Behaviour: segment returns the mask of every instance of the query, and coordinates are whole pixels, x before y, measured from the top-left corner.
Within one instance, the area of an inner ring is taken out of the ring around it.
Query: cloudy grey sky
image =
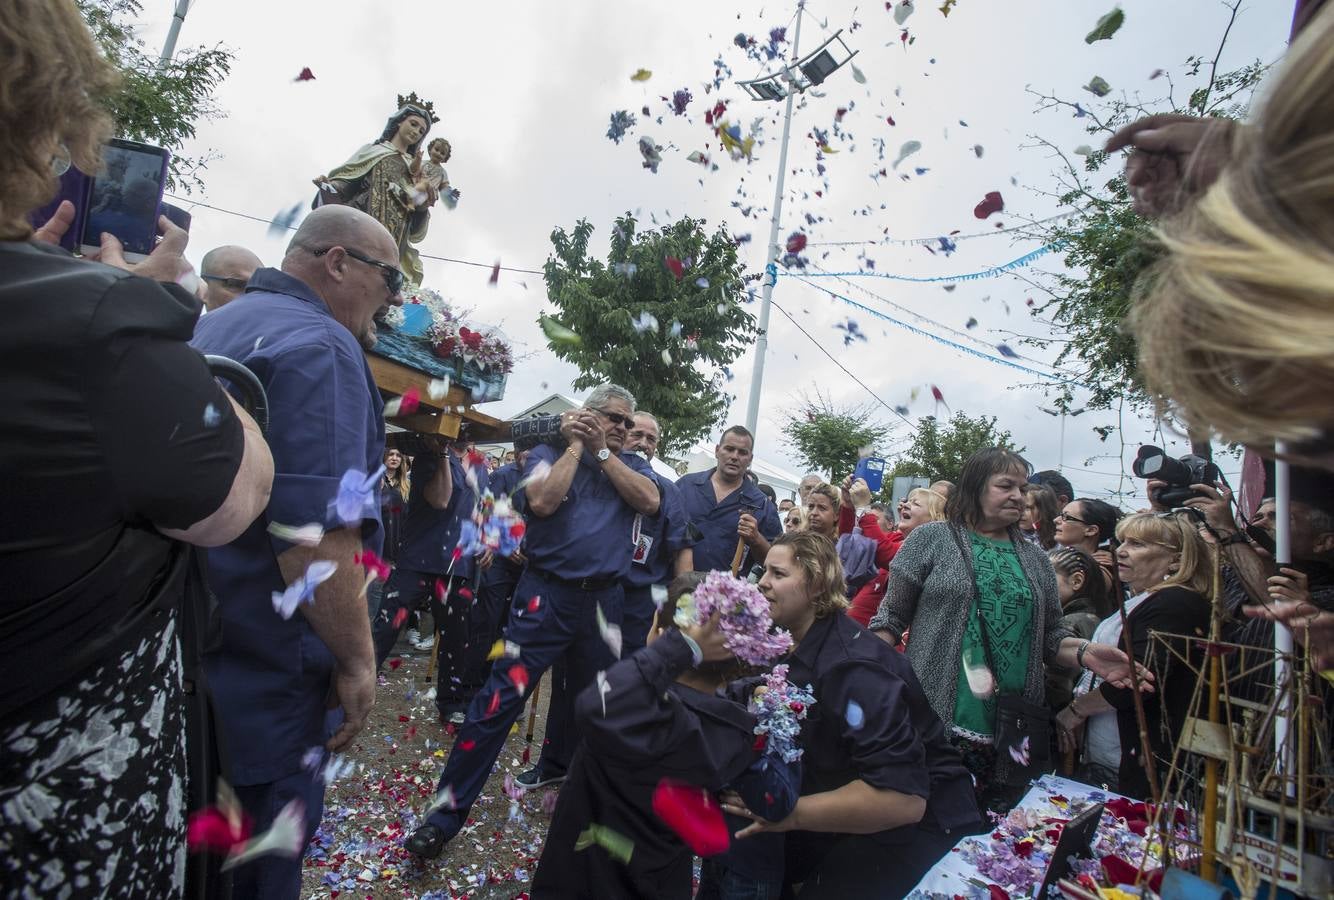
[[[311,180],[377,137],[399,94],[413,91],[433,101],[442,121],[431,131],[452,141],[451,180],[464,194],[456,211],[437,208],[422,253],[481,262],[482,268],[426,260],[426,283],[513,337],[519,351],[533,354],[511,377],[508,397],[486,410],[503,416],[556,391],[570,393],[574,369],[550,356],[534,321],[547,304],[541,276],[504,272],[497,287],[487,287],[490,263],[536,270],[547,259],[551,229],[589,218],[600,255],[615,215],[636,210],[645,227],[688,214],[754,237],[741,251],[752,272],[763,268],[783,106],[749,101],[730,79],[709,92],[719,57],[743,80],[766,71],[731,43],[739,31],[763,41],[771,28],[794,25],[794,3],[766,2],[370,3],[341,0],[194,0],[179,46],[221,43],[237,52],[233,71],[216,96],[225,117],[202,125],[191,151],[216,153],[198,201],[264,218],[311,198]],[[1081,88],[1098,74],[1117,91],[1154,102],[1168,89],[1157,68],[1173,73],[1178,98],[1190,89],[1182,64],[1192,53],[1212,57],[1228,16],[1220,0],[1124,0],[1125,25],[1113,40],[1086,45],[1083,38],[1114,0],[960,0],[947,18],[926,1],[904,23],[916,42],[906,47],[886,5],[810,0],[800,41],[807,51],[841,27],[866,83],[841,70],[794,111],[783,235],[801,226],[813,244],[983,232],[1060,212],[1043,190],[1055,190],[1055,164],[1040,150],[1025,148],[1038,133],[1070,151],[1089,140],[1068,110],[1038,114],[1026,85],[1079,101],[1094,99]],[[818,342],[890,407],[907,405],[911,421],[935,411],[929,387],[936,384],[953,410],[998,416],[1039,468],[1057,464],[1059,424],[1037,408],[1051,402],[1034,384],[1041,379],[943,345],[854,309],[807,285],[784,278],[773,296],[806,333],[774,310],[760,421],[759,455],[799,472],[800,466],[780,441],[779,428],[801,392],[819,388],[841,403],[870,399],[811,342]],[[876,278],[824,285],[869,307],[992,356],[1010,332],[1043,333],[1024,305],[1032,290],[1015,277],[960,282],[955,289]],[[806,255],[828,272],[863,269],[869,256],[876,272],[921,277],[953,276],[1004,263],[1037,248],[1033,241],[993,234],[959,243],[953,256],[932,255],[920,246],[811,247]],[[1093,427],[1118,424],[1114,412],[1085,414],[1067,423],[1064,462],[1078,492],[1099,497],[1121,489],[1129,506],[1139,485],[1122,476],[1121,440],[1100,441]],[[1219,68],[1280,57],[1286,42],[1291,6],[1289,0],[1251,0],[1243,8]],[[259,223],[196,206],[189,254],[197,261],[212,245],[240,242],[277,265],[284,242]],[[761,141],[750,164],[725,159],[702,116],[719,98],[729,101],[728,118],[748,124],[761,117]],[[150,48],[160,48],[174,2],[146,0],[141,35]],[[734,365],[732,421],[743,420],[753,357],[749,353]],[[609,114],[618,108],[634,111],[640,123],[619,146],[605,138]],[[667,148],[658,174],[643,168],[634,142],[645,133]],[[1154,424],[1125,414],[1125,469]],[[1003,193],[1007,211],[979,223],[972,210],[989,190]],[[684,117],[673,116],[664,97],[684,87],[695,96]],[[832,149],[819,176],[812,129],[828,130]],[[923,148],[883,178],[873,178],[912,139]],[[852,317],[869,339],[846,347],[836,326]],[[686,161],[692,150],[712,153],[717,172]],[[640,67],[654,73],[644,84],[629,79]],[[1046,362],[1052,357],[1015,345],[1020,352]],[[294,81],[304,66],[316,80]],[[838,109],[848,110],[834,134]]]

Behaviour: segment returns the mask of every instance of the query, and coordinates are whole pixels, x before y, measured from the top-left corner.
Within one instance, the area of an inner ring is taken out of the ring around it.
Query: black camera
[[[1202,495],[1190,487],[1194,484],[1213,484],[1219,480],[1221,473],[1216,465],[1200,456],[1188,454],[1174,460],[1160,447],[1146,445],[1140,447],[1132,467],[1133,474],[1139,478],[1159,480],[1167,484],[1156,499],[1159,504],[1170,508],[1182,505],[1185,501]]]

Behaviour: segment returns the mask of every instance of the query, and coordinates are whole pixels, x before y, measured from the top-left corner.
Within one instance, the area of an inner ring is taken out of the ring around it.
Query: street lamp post
[[[753,436],[757,433],[758,411],[768,343],[768,333],[771,310],[771,298],[777,277],[769,270],[777,264],[781,252],[779,244],[787,158],[794,96],[797,91],[788,89],[785,101],[785,110],[772,215],[767,258],[762,292],[758,338],[756,343],[746,418],[746,426]],[[799,0],[796,26],[793,45],[793,59],[798,59],[804,0]],[[784,66],[785,75],[790,72],[789,67]]]
[[[746,417],[746,425],[753,435],[757,432],[758,413],[767,348],[772,294],[776,281],[773,270],[781,256],[783,248],[780,244],[781,218],[794,95],[803,92],[813,85],[820,84],[855,55],[840,38],[841,30],[828,39],[814,52],[801,59],[799,49],[805,0],[798,0],[797,20],[793,43],[792,64],[785,64],[780,72],[740,84],[750,97],[759,100],[785,100],[784,123],[780,148],[779,167],[772,213],[765,277],[762,293],[759,323]]]
[[[1040,411],[1060,419],[1058,462],[1058,471],[1063,474],[1065,428],[1066,416],[1076,417],[1086,411],[1086,408],[1070,411],[1063,407],[1058,410],[1054,410],[1040,407]]]
[[[164,66],[172,60],[180,31],[192,0],[177,0],[173,18],[160,56],[159,65]]]

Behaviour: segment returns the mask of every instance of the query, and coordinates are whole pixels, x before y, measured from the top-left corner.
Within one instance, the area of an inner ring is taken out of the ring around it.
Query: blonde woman
[[[725,796],[723,809],[756,822],[739,833],[786,832],[785,882],[802,884],[801,898],[902,897],[959,838],[983,828],[969,778],[905,658],[872,637],[845,616],[844,578],[833,543],[810,531],[781,535],[770,548],[759,590],[769,599],[774,623],[790,632],[796,645],[788,658],[790,683],[812,686],[816,702],[801,728],[800,742],[804,750],[801,795],[792,814],[779,822],[769,822],[747,809],[737,795]]]
[[[864,534],[882,545],[891,544],[892,550],[881,564],[879,556],[876,561],[880,567],[875,578],[863,586],[853,597],[847,615],[865,627],[879,608],[889,581],[888,567],[901,542],[914,529],[920,525],[945,519],[945,498],[933,489],[917,488],[909,492],[898,507],[899,521],[895,530],[886,534],[881,530],[873,515],[863,516],[860,523]],[[898,645],[901,650],[908,637],[906,629]]]
[[[1334,469],[1334,407],[1328,400],[1334,392],[1334,4],[1325,3],[1294,42],[1253,123],[1231,129],[1230,158],[1211,187],[1180,215],[1164,222],[1157,233],[1169,252],[1134,303],[1132,316],[1144,382],[1183,423],[1230,440],[1271,448],[1276,439],[1290,442],[1295,455]]]
[[[1116,535],[1120,542],[1116,555],[1121,582],[1129,586],[1132,596],[1126,605],[1134,658],[1155,673],[1158,693],[1142,695],[1155,767],[1161,782],[1189,712],[1196,681],[1193,672],[1202,668],[1202,643],[1209,635],[1211,582],[1214,569],[1211,549],[1200,536],[1194,522],[1186,514],[1142,513],[1126,517],[1117,526]],[[1099,681],[1089,673],[1078,683],[1074,700],[1057,714],[1057,733],[1063,751],[1075,746],[1082,732],[1085,739],[1084,773],[1130,796],[1148,799],[1149,785],[1131,691]],[[1108,617],[1094,632],[1093,640],[1124,646],[1119,611]]]

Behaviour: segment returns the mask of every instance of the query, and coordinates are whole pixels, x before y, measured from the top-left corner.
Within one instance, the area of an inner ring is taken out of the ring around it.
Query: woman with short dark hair
[[[1118,648],[1081,641],[1060,625],[1061,611],[1055,575],[1045,552],[1021,538],[1018,527],[1030,465],[1022,456],[1005,448],[986,448],[970,456],[946,505],[947,521],[919,526],[907,537],[891,565],[887,595],[869,626],[888,642],[897,644],[906,629],[913,633],[905,653],[976,782],[980,801],[990,809],[1005,810],[1016,800],[1032,774],[1043,770],[1049,754],[1045,707],[1045,666],[1088,667],[1116,683],[1129,684],[1129,662]]]

